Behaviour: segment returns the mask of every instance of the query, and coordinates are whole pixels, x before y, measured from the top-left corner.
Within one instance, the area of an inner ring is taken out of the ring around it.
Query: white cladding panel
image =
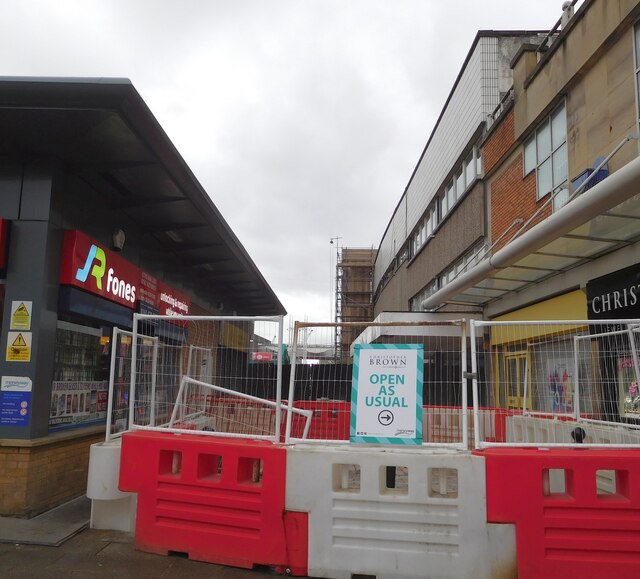
[[[473,51],[438,125],[409,185],[381,243],[375,265],[374,278],[374,288],[378,285],[384,273],[431,202],[440,190],[446,176],[454,167],[478,127],[496,107],[500,101],[499,70],[499,39],[495,37],[481,37]],[[406,219],[402,228],[401,218]]]
[[[413,229],[431,201],[440,189],[446,176],[452,168],[467,145],[478,126],[484,119],[482,103],[482,53],[480,49],[482,39],[470,59],[456,88],[424,155],[406,192],[407,201],[408,229]]]
[[[407,236],[406,225],[406,197],[403,197],[400,202],[392,218],[391,222],[379,248],[375,263],[374,272],[374,288],[377,287],[389,265],[392,262]]]

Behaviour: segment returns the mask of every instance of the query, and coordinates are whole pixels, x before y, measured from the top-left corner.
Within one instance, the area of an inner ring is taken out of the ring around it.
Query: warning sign
[[[10,330],[30,330],[31,324],[32,301],[12,301]]]
[[[31,352],[32,332],[8,332],[8,336],[6,357],[6,361],[29,362],[31,359]]]

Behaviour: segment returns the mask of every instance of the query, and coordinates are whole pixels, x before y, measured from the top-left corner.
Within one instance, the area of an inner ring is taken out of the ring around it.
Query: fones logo
[[[136,300],[136,285],[121,278],[127,275],[126,270],[120,277],[113,267],[107,268],[107,257],[103,249],[92,243],[83,266],[78,268],[75,274],[75,279],[81,283],[84,284],[91,275],[95,280],[96,287],[100,293],[107,293],[106,297],[113,298],[134,304]]]
[[[105,273],[106,261],[106,257],[104,251],[95,245],[91,245],[88,255],[83,268],[77,270],[75,277],[80,282],[85,283],[88,277],[91,268],[91,275],[96,279],[96,285],[99,290],[102,290],[102,279]],[[99,263],[97,263],[91,267],[95,259]]]

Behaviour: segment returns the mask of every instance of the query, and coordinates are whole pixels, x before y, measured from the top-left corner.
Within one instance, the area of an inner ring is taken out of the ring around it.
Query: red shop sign
[[[110,251],[79,231],[65,231],[60,282],[61,284],[74,286],[101,297],[120,304],[132,309],[136,308],[138,298],[141,273],[139,269],[115,253]]]

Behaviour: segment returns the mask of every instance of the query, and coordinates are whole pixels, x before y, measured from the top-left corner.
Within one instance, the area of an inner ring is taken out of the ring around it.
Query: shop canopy
[[[0,78],[0,150],[3,157],[20,159],[31,158],[51,159],[71,168],[81,179],[107,199],[113,212],[131,222],[142,232],[141,247],[159,260],[170,254],[183,266],[181,273],[185,287],[211,287],[213,294],[223,302],[236,305],[239,315],[273,315],[286,313],[284,308],[240,242],[129,80],[125,79],[81,79],[13,78]]]
[[[483,307],[512,293],[521,291],[532,285],[542,283],[554,276],[590,262],[640,240],[640,158],[637,158],[594,186],[478,264],[455,279],[422,302],[423,310],[435,309],[446,303]]]

